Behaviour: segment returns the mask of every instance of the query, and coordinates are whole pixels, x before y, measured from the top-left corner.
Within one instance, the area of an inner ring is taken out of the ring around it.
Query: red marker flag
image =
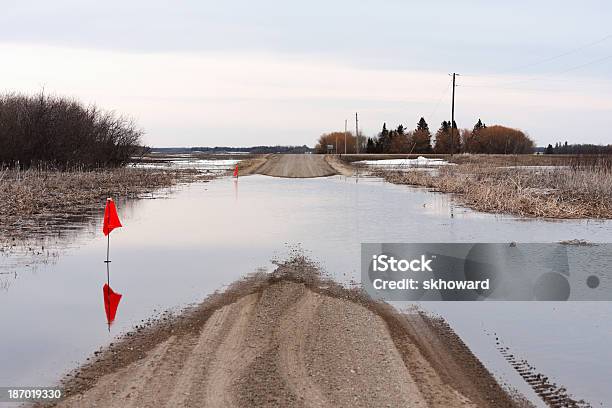
[[[106,204],[104,216],[103,232],[106,237],[114,228],[123,227],[119,219],[114,201],[110,198],[108,198]]]
[[[107,323],[110,325],[114,321],[119,303],[121,299],[122,295],[113,291],[108,285],[109,284],[104,284],[103,289],[104,305],[107,319]]]
[[[238,164],[236,164],[235,169],[233,175],[233,177],[237,178],[238,176]]]

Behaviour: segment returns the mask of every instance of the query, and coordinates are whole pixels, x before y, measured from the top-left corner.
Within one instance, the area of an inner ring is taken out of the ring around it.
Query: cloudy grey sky
[[[412,128],[422,115],[434,129],[450,115],[450,71],[460,72],[456,94],[456,116],[459,127],[471,127],[480,116],[486,124],[502,124],[525,130],[541,145],[558,141],[612,143],[612,30],[609,24],[612,4],[604,1],[515,1],[504,4],[488,1],[436,1],[432,2],[316,0],[298,2],[274,0],[252,1],[108,1],[102,2],[57,0],[53,1],[2,1],[0,19],[0,90],[34,93],[44,87],[47,92],[72,96],[133,117],[146,132],[145,142],[155,146],[290,144],[313,144],[320,133],[343,129],[345,118],[354,129],[354,112],[359,111],[362,131],[373,136],[385,121],[390,127],[401,123]]]

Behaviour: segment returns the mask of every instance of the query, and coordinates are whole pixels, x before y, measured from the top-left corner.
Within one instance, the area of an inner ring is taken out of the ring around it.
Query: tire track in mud
[[[561,385],[555,383],[547,376],[541,373],[525,359],[519,359],[516,355],[512,353],[509,347],[503,346],[497,334],[493,333],[496,343],[496,347],[505,359],[516,371],[542,400],[551,408],[592,408],[591,404],[583,400],[578,400],[568,394],[568,390]]]
[[[414,318],[399,315],[386,305],[376,303],[330,282],[323,283],[309,275],[293,275],[290,268],[285,278],[279,273],[239,281],[225,293],[212,296],[208,304],[141,334],[129,336],[97,360],[84,367],[63,390],[75,390],[56,406],[65,407],[242,407],[347,407],[400,406],[423,407],[518,406],[506,401],[507,395],[494,390],[491,383],[485,381],[486,391],[478,385],[488,374],[480,369],[462,347],[449,352],[450,342],[437,340],[446,332],[437,331],[424,320],[418,324]]]
[[[59,406],[75,407],[94,406],[102,406],[110,408],[116,408],[131,407],[135,406],[136,402],[146,396],[147,383],[154,379],[161,369],[164,357],[168,355],[168,351],[176,343],[176,337],[171,337],[165,341],[148,353],[147,358],[142,360],[116,372],[103,377],[98,381],[99,386],[93,388],[82,395],[78,395],[59,404]]]
[[[206,374],[204,406],[210,407],[231,406],[236,405],[233,399],[233,393],[230,389],[234,380],[243,372],[256,356],[256,351],[252,348],[245,344],[249,322],[257,299],[257,295],[249,295],[230,307],[236,308],[236,319],[224,338],[217,348],[213,358],[208,367]]]
[[[307,369],[307,358],[306,353],[308,332],[316,315],[317,310],[322,301],[321,296],[307,290],[282,319],[279,328],[279,335],[287,336],[280,341],[279,354],[279,367],[281,375],[285,378],[291,391],[309,408],[329,407],[329,403],[323,393],[310,376]]]
[[[308,337],[307,358],[309,365],[309,373],[320,386],[329,402],[330,407],[339,406],[364,407],[381,406],[404,407],[426,407],[427,403],[419,389],[412,375],[405,365],[390,336],[385,322],[371,311],[357,304],[324,295]]]
[[[190,403],[204,398],[205,390],[203,386],[206,380],[206,368],[210,363],[223,338],[227,336],[231,322],[235,321],[236,313],[236,305],[230,305],[222,308],[215,312],[207,321],[201,331],[196,343],[193,347],[188,358],[177,379],[176,384],[169,399],[166,403],[166,407],[171,407],[184,406]]]
[[[111,392],[112,397],[109,402],[109,407],[119,407],[132,408],[136,406],[137,400],[148,395],[147,390],[147,384],[156,377],[164,365],[164,359],[168,354],[168,352],[176,342],[176,337],[172,337],[165,342],[161,344],[151,355],[150,359],[142,364],[139,368],[135,370],[134,377],[136,381],[132,381],[129,385],[122,381],[118,384],[124,383],[120,392]]]

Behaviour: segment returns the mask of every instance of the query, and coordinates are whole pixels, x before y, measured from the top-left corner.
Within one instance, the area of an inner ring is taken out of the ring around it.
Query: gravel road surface
[[[265,162],[256,170],[256,173],[270,176],[292,178],[300,178],[323,177],[337,174],[337,172],[325,159],[325,155],[305,154],[276,154],[269,156]]]
[[[128,334],[125,338],[99,354],[63,383],[68,397],[57,405],[63,407],[411,407],[518,407],[451,330],[428,320],[422,314],[404,315],[383,303],[373,301],[364,294],[315,277],[311,264],[295,261],[281,265],[274,274],[263,274],[237,282],[225,292],[213,295],[201,305],[176,317],[164,319]]]

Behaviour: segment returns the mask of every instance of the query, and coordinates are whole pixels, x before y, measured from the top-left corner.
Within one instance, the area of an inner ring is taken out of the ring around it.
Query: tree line
[[[139,130],[131,119],[101,110],[93,105],[86,106],[77,100],[45,94],[41,92],[35,95],[26,95],[13,93],[0,95],[0,166],[26,168],[42,165],[59,169],[113,167],[124,165],[130,161],[131,157],[142,152],[141,140],[143,132]]]
[[[239,153],[262,154],[278,153],[291,154],[297,154],[312,153],[313,150],[306,145],[299,146],[289,145],[278,145],[272,146],[260,145],[262,146],[240,147],[226,147],[222,146],[210,147],[194,147],[183,149],[189,152],[194,153],[220,154],[221,153]],[[153,149],[160,151],[164,149]]]
[[[450,121],[443,121],[439,129],[433,135],[425,119],[421,117],[413,130],[409,130],[400,124],[397,128],[388,129],[386,123],[375,137],[367,137],[359,136],[359,151],[366,153],[408,153],[423,154],[434,153],[441,154],[456,153],[515,154],[532,153],[535,147],[533,140],[523,132],[519,130],[497,125],[493,126],[487,126],[479,119],[472,129],[458,129],[456,123],[451,126]],[[315,149],[316,153],[324,153],[329,152],[327,146],[333,146],[333,153],[345,153],[344,142],[345,135],[343,131],[321,135]],[[351,133],[347,133],[347,139],[346,152],[353,154],[356,150],[356,137]]]
[[[400,124],[396,129],[388,130],[385,123],[379,134],[375,137],[366,139],[366,153],[435,153],[439,154],[458,153],[513,154],[531,153],[535,146],[533,141],[523,132],[519,130],[497,125],[488,127],[479,119],[472,129],[458,129],[456,123],[451,125],[450,121],[443,121],[439,129],[432,135],[428,125],[424,118],[420,118],[414,130],[408,131]]]
[[[579,154],[602,155],[612,155],[612,145],[605,145],[583,144],[570,144],[566,141],[565,143],[557,142],[555,145],[549,144],[546,148],[544,152],[546,154]]]

